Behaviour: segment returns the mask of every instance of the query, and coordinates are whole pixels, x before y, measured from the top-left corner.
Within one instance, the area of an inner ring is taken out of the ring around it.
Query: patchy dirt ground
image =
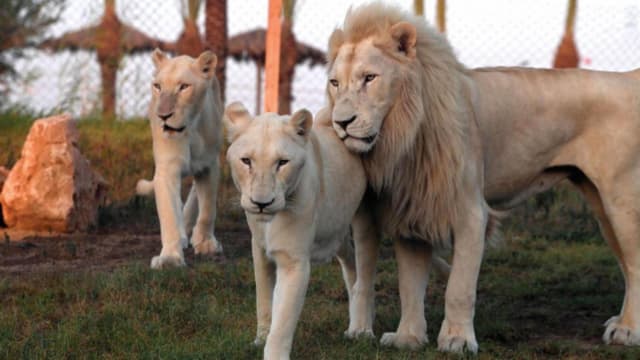
[[[0,274],[26,274],[44,272],[77,271],[94,270],[109,270],[127,263],[136,262],[149,263],[151,258],[160,252],[161,244],[159,233],[147,232],[132,232],[119,229],[110,233],[97,231],[85,234],[51,235],[34,234],[26,236],[19,240],[15,238],[25,236],[5,228],[0,228]],[[224,255],[212,256],[212,261],[224,261],[229,256],[241,256],[246,253],[250,255],[250,235],[248,230],[239,229],[235,230],[216,231],[216,237],[223,243]],[[184,253],[188,263],[192,263],[196,257],[192,248],[187,248]]]

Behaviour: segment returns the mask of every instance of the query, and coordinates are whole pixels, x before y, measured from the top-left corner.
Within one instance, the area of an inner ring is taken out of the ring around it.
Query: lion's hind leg
[[[633,180],[630,176],[627,180],[623,178],[618,181],[613,188],[600,187],[603,192],[599,192],[595,185],[585,178],[574,182],[582,192],[592,208],[598,220],[602,234],[616,255],[625,280],[625,296],[620,314],[612,317],[605,323],[606,329],[603,336],[604,342],[608,344],[635,345],[640,345],[640,237],[640,202],[640,189],[636,190]]]
[[[191,242],[196,254],[216,254],[222,252],[222,246],[217,240],[214,234],[214,229],[216,217],[216,205],[218,185],[219,171],[217,162],[210,169],[194,177],[194,183],[195,193],[197,196],[197,211],[198,215],[193,230],[191,237]]]
[[[355,261],[355,279],[348,280],[351,284],[351,291],[349,301],[349,326],[344,334],[347,338],[374,337],[373,324],[375,313],[375,291],[374,287],[380,235],[373,221],[372,214],[367,210],[366,205],[362,205],[357,212],[352,222],[353,240],[355,247],[355,255],[352,261]],[[349,251],[353,252],[353,248]]]

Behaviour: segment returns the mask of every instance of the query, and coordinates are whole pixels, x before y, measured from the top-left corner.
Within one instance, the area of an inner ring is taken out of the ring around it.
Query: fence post
[[[269,0],[268,24],[266,38],[265,84],[265,112],[273,112],[278,113],[279,87],[280,60],[281,44],[281,28],[282,0]]]

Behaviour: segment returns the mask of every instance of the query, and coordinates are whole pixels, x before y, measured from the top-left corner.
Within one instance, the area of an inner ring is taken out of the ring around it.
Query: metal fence
[[[447,4],[447,34],[461,61],[469,67],[504,65],[550,67],[564,28],[566,1],[554,0],[485,0],[481,1],[449,0]],[[27,57],[15,61],[15,67],[22,76],[10,82],[8,96],[3,103],[22,106],[37,112],[63,110],[81,118],[100,109],[100,72],[95,53],[88,51],[50,53],[38,50],[28,50]],[[581,57],[580,67],[603,70],[629,70],[640,66],[640,3],[636,0],[579,0],[575,38]],[[172,42],[182,32],[182,0],[116,0],[116,11],[121,21],[136,28],[153,37]],[[341,23],[349,7],[365,2],[360,0],[297,0],[294,19],[294,31],[298,40],[324,50],[331,31]],[[152,64],[148,53],[124,57],[118,70],[116,112],[122,118],[144,116],[148,105]],[[315,112],[324,104],[325,68],[301,64],[296,69],[293,91],[294,97],[292,109],[305,107]],[[68,0],[59,22],[49,29],[46,37],[52,37],[98,23],[104,8],[104,0]],[[227,59],[227,102],[240,100],[250,109],[256,109],[256,66],[250,62],[239,62]],[[266,26],[268,0],[228,0],[229,36]],[[426,18],[431,24],[434,20],[435,0],[425,0]],[[410,10],[413,2],[409,0],[395,1],[388,0]],[[203,34],[204,11],[200,11],[198,26]]]

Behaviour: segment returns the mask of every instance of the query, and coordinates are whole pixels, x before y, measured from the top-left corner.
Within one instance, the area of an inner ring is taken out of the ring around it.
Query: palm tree
[[[419,16],[424,16],[424,0],[414,0],[413,5],[414,9],[414,13]]]
[[[553,64],[553,67],[558,68],[574,68],[579,66],[579,55],[574,38],[574,30],[577,7],[577,0],[569,0],[564,34],[555,56]]]
[[[178,53],[196,57],[204,50],[204,45],[197,26],[196,22],[202,0],[186,0],[187,11],[183,16],[183,21],[184,29],[176,42],[176,49]]]
[[[227,51],[227,39],[228,35],[227,28],[227,4],[226,0],[206,0],[205,5],[205,37],[206,47],[213,51],[216,55],[218,59],[216,73],[220,86],[223,103],[225,99],[225,85],[226,79],[225,75]]]
[[[38,37],[51,25],[57,21],[63,4],[61,0],[4,0],[0,2],[0,75],[7,73],[13,73],[13,65],[16,58],[10,59],[8,55],[5,59],[5,52],[12,50],[12,55],[21,56],[20,50],[26,47],[34,46],[34,41]]]
[[[292,85],[295,74],[295,68],[298,56],[295,36],[293,32],[293,20],[294,16],[295,0],[283,0],[283,18],[281,34],[281,52],[279,82],[279,103],[278,110],[280,114],[291,114],[291,101],[293,100],[292,89]]]
[[[446,0],[437,0],[437,5],[436,14],[437,16],[436,21],[438,30],[442,33],[446,33]]]

